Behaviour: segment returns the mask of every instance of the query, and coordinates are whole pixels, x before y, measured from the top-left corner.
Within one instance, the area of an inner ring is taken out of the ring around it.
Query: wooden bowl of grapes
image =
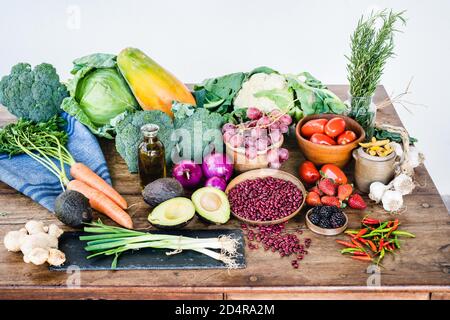
[[[260,169],[269,167],[271,157],[278,159],[277,151],[282,145],[284,141],[283,135],[280,131],[267,133],[267,130],[257,130],[260,128],[248,128],[240,126],[229,135],[227,130],[224,133],[224,140],[227,154],[233,161],[234,169],[239,172],[245,172],[251,170]]]

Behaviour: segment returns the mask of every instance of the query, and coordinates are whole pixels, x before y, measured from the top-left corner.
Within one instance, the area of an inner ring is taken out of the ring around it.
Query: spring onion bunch
[[[166,249],[171,249],[165,254],[170,255],[179,253],[185,250],[192,250],[206,255],[217,260],[221,261],[230,269],[236,267],[237,246],[238,244],[237,240],[229,236],[222,236],[215,238],[194,238],[182,236],[162,234],[155,234],[106,225],[99,221],[87,225],[84,230],[88,235],[80,236],[80,241],[88,241],[85,250],[91,253],[87,258],[89,259],[98,256],[114,256],[111,266],[112,269],[116,269],[119,256],[124,252],[132,250],[137,250],[145,248]]]

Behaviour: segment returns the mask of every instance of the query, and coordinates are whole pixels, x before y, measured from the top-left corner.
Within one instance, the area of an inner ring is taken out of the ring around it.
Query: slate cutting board
[[[210,257],[190,250],[186,250],[178,254],[170,255],[165,254],[170,250],[146,248],[135,251],[124,252],[119,258],[116,270],[146,270],[179,269],[226,269],[225,264]],[[110,270],[113,256],[102,256],[86,259],[89,253],[84,250],[86,242],[79,240],[79,236],[84,232],[66,232],[59,238],[59,249],[65,253],[66,257],[66,261],[64,265],[57,267],[52,266],[48,269],[56,271],[65,271],[70,267],[76,266],[81,270]],[[191,237],[206,238],[217,237],[221,235],[226,235],[231,236],[238,241],[238,254],[236,258],[237,268],[246,268],[245,255],[245,244],[242,230],[236,229],[223,229],[221,230],[190,230],[164,231],[152,231],[152,233],[158,233],[173,234]]]

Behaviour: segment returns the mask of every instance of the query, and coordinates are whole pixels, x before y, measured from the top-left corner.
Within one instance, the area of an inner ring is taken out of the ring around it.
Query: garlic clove
[[[389,212],[396,212],[400,210],[403,206],[403,198],[402,194],[398,191],[392,190],[387,190],[384,194],[382,198],[383,209]]]
[[[385,192],[388,188],[389,187],[380,182],[376,181],[377,182],[373,182],[370,186],[370,189],[369,198],[377,203],[379,203],[381,200]]]
[[[401,193],[403,195],[411,194],[415,187],[415,185],[411,177],[406,174],[402,173],[401,173],[392,181],[393,189]]]

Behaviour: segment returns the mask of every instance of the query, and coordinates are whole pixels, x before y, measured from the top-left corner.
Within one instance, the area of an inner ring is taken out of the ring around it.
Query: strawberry
[[[308,191],[313,192],[314,192],[321,196],[323,196],[323,192],[316,186],[314,186]]]
[[[367,206],[361,195],[354,193],[356,194],[351,195],[348,200],[348,205],[352,208],[361,210],[366,209]]]
[[[321,202],[320,195],[317,193],[312,191],[310,192],[309,192],[306,198],[306,203],[310,206],[317,206],[322,204]]]
[[[339,208],[341,207],[341,203],[337,197],[331,196],[323,196],[321,199],[322,204],[328,206],[335,206]]]
[[[345,184],[337,186],[339,187],[337,192],[339,200],[343,201],[347,199],[352,193],[353,192],[353,188],[351,184]]]
[[[319,190],[320,190],[325,194],[329,196],[335,196],[336,192],[336,186],[332,180],[328,178],[324,178],[319,181],[318,186]]]

